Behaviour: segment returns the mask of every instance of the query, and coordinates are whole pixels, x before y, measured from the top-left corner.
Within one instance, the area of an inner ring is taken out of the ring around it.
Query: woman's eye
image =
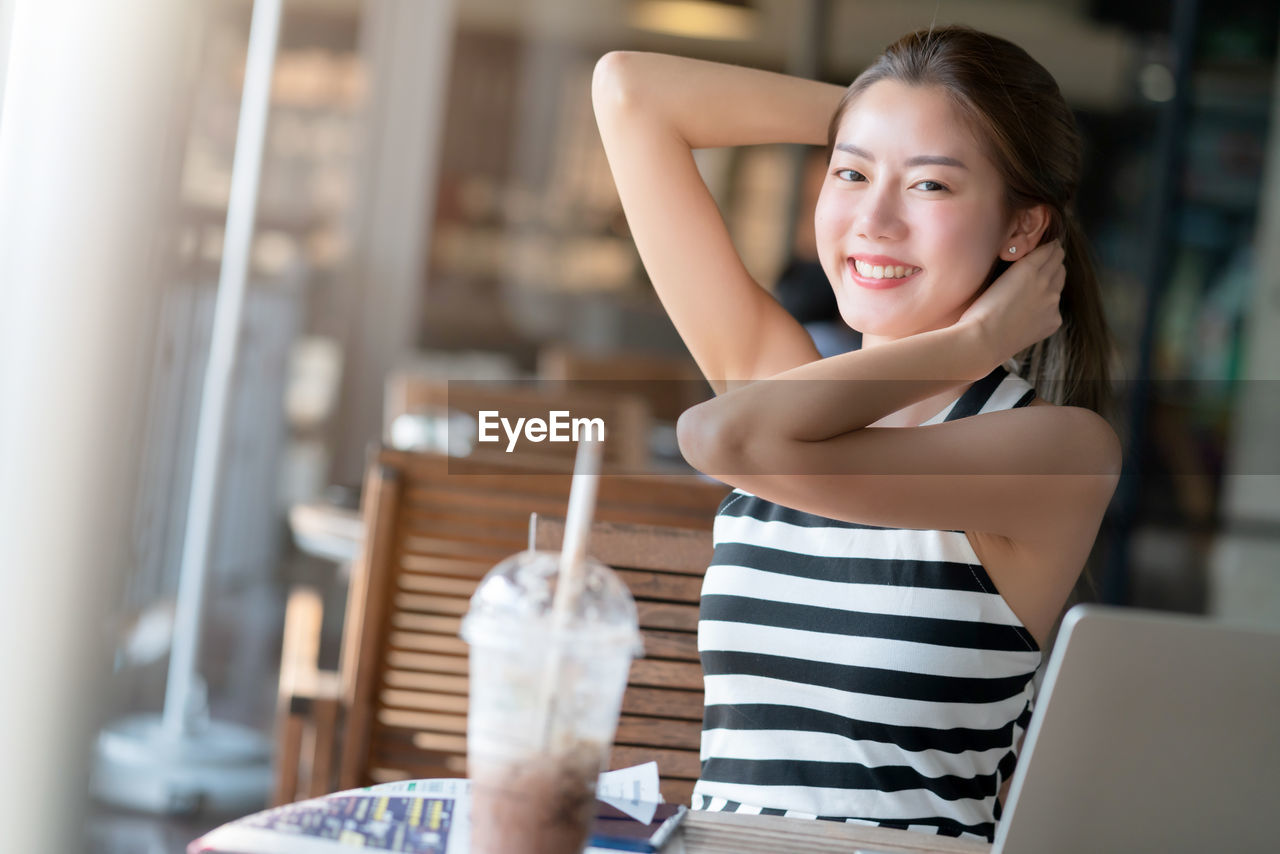
[[[947,190],[947,187],[935,181],[927,180],[916,183],[918,184],[914,185],[930,192],[937,192]]]
[[[864,176],[852,169],[839,169],[834,172],[835,175],[843,181],[853,182],[865,180]],[[846,178],[840,177],[847,174],[854,177]]]

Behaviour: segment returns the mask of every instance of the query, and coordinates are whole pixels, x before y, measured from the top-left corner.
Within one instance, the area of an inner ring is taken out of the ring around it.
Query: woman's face
[[[833,287],[841,315],[847,324],[874,339],[894,339],[952,325],[972,302],[1000,252],[1010,224],[1003,212],[1004,183],[941,88],[916,87],[885,79],[868,87],[845,112],[815,210],[815,238],[820,261]]]

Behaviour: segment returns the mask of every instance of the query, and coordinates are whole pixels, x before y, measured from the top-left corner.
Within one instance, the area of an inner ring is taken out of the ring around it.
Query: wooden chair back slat
[[[697,628],[698,610],[696,606],[663,602],[637,602],[637,607],[641,629],[652,629],[667,630],[686,633],[695,633]]]
[[[622,743],[633,744],[650,744],[654,746],[698,750],[701,739],[701,722],[684,721],[635,716],[623,714],[620,718],[616,740]]]
[[[696,577],[698,585],[710,559],[710,541],[705,530],[659,530],[618,523],[614,520],[607,520],[592,528],[590,543],[590,551],[593,557],[616,569],[651,569],[666,573],[677,573]],[[559,518],[539,519],[539,541],[550,547],[563,541],[564,521]],[[680,601],[697,602],[697,590],[690,596],[681,596]]]
[[[644,629],[644,639],[646,655],[654,657],[687,661],[700,662],[696,641],[696,634],[688,632],[676,632],[659,629]]]

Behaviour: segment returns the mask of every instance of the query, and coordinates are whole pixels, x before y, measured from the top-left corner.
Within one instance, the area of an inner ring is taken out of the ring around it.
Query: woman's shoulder
[[[1100,473],[1117,473],[1123,457],[1121,440],[1113,425],[1100,414],[1089,408],[1077,406],[1060,405],[1037,395],[1027,403],[1027,407],[1051,407],[1056,410],[1053,414],[1071,425],[1071,432],[1092,450],[1098,462],[1094,470]]]
[[[1060,405],[1037,395],[1026,406],[1053,407],[1063,419],[1077,419],[1077,425],[1081,421],[1088,422],[1092,429],[1090,433],[1098,439],[1099,452],[1113,457],[1119,452],[1120,440],[1114,426],[1102,415],[1090,408],[1068,405]]]

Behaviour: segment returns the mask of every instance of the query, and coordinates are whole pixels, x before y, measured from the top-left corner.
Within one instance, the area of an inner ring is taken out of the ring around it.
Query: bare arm
[[[691,151],[696,148],[783,142],[824,144],[828,121],[844,90],[840,87],[754,69],[651,53],[611,52],[598,61],[593,78],[593,103],[604,146],[638,251],[660,299],[699,366],[718,394],[734,384],[776,374],[820,357],[804,329],[749,275],[736,251],[714,201],[698,173]]]
[[[828,122],[845,91],[843,87],[751,68],[656,53],[616,51],[605,55],[597,64],[592,86],[598,116],[602,107],[600,94],[608,94],[614,101],[623,100],[629,108],[643,108],[666,123],[691,148],[701,148],[776,143],[826,144]]]
[[[997,533],[1042,558],[1041,582],[1077,578],[1118,480],[1122,449],[1113,429],[1097,413],[1076,406],[1025,406],[924,426],[889,428],[867,427],[881,417],[957,384],[977,381],[1029,342],[1048,337],[1061,323],[1058,309],[1063,275],[1061,247],[1054,242],[1035,249],[1008,269],[952,325],[791,368],[770,380],[733,389],[682,414],[677,425],[681,450],[694,468],[775,503],[822,516],[884,527]]]

